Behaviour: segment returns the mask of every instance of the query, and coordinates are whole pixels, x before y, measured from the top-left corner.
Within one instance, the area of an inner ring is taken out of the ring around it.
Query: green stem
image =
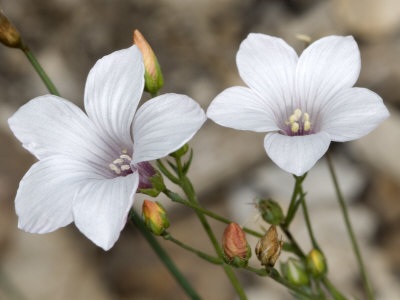
[[[178,175],[180,180],[180,185],[189,201],[190,202],[199,206],[198,200],[197,200],[193,186],[188,177],[184,174],[180,157],[175,157],[177,167],[178,171]],[[216,251],[219,258],[223,260],[223,253],[215,236],[206,218],[202,212],[196,210],[196,213]],[[239,297],[243,300],[248,299],[244,291],[236,277],[231,267],[224,262],[222,265],[225,272],[230,280],[236,291]]]
[[[279,273],[276,269],[272,268],[269,269],[265,268],[259,269],[252,267],[248,266],[243,269],[245,269],[254,273],[260,276],[267,276],[286,287],[290,290],[301,295],[305,297],[307,297],[307,299],[322,299],[322,297],[307,293],[296,285],[294,285],[282,277],[281,277]]]
[[[200,300],[200,296],[196,293],[184,276],[180,272],[175,265],[163,248],[162,248],[153,235],[146,227],[144,223],[137,213],[131,208],[130,214],[130,218],[135,225],[146,239],[150,245],[180,285],[185,291],[191,299]]]
[[[301,184],[300,186],[300,201],[302,206],[303,212],[304,217],[308,231],[312,244],[313,248],[317,249],[322,252],[315,238],[312,228],[308,212],[307,203],[306,205],[305,195],[303,191]]]
[[[322,282],[329,291],[334,298],[336,300],[347,300],[347,298],[340,292],[336,289],[327,277],[323,277],[321,280]]]
[[[54,95],[60,96],[59,92],[58,91],[52,82],[35,57],[29,49],[28,47],[24,46],[22,50],[40,77],[50,93]]]
[[[173,237],[169,232],[164,232],[164,234],[162,236],[165,238],[164,239],[168,240],[185,249],[189,251],[194,253],[200,257],[214,264],[222,264],[223,262],[224,261],[219,258],[217,258],[205,253],[187,245]]]
[[[342,193],[340,189],[335,171],[329,153],[327,153],[327,160],[330,172],[333,182],[337,196],[341,209],[349,236],[350,237],[354,252],[356,256],[359,267],[366,292],[369,300],[374,300],[374,295],[369,281],[367,275],[360,250],[353,230],[350,220],[345,202]]]
[[[199,212],[226,224],[230,224],[232,221],[227,219],[212,212],[198,205],[188,201],[179,196],[178,194],[167,189],[163,191],[164,194],[173,201],[179,203],[184,204],[184,205],[194,209]],[[263,237],[263,234],[246,227],[242,227],[243,230],[248,233],[254,236],[259,238]]]
[[[306,175],[305,175],[301,177],[295,176],[295,184],[291,199],[288,210],[286,216],[286,217],[282,226],[286,228],[289,228],[290,224],[296,213],[298,206],[296,203],[297,197],[300,191],[300,186]]]

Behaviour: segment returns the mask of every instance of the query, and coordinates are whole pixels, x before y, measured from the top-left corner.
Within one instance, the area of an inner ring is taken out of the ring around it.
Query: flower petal
[[[74,221],[79,230],[95,244],[107,251],[114,245],[126,223],[127,217],[130,209],[133,203],[139,180],[138,171],[125,177],[121,176],[112,179],[92,180],[83,185],[74,197],[73,208]]]
[[[97,178],[90,168],[80,162],[60,156],[51,156],[34,164],[28,171],[22,179],[18,189],[15,201],[16,212],[19,218],[18,223],[19,228],[32,233],[46,233],[51,232],[72,222],[72,205],[74,195],[78,189],[79,185],[89,178]]]
[[[370,90],[363,88],[351,88],[340,91],[322,110],[323,118],[322,130],[326,132],[330,135],[331,140],[341,142],[357,139],[367,134],[373,130],[383,121],[389,117],[389,113],[380,96]]]
[[[97,62],[91,70],[88,76],[85,89],[85,108],[90,118],[102,132],[106,132],[109,138],[116,144],[126,148],[131,148],[132,144],[130,135],[132,120],[143,91],[144,83],[144,68],[142,56],[136,45],[126,49],[120,50],[104,57]]]
[[[260,97],[268,99],[269,102],[274,104],[273,110],[281,114],[280,119],[284,122],[292,112],[292,103],[296,68],[298,57],[295,51],[282,39],[262,34],[249,34],[247,38],[241,43],[236,59],[237,64],[240,75],[244,82],[252,89],[258,93]]]
[[[86,114],[78,107],[72,103],[62,98],[51,95],[46,95],[33,99],[21,107],[8,121],[10,127],[16,137],[22,142],[24,147],[39,159],[43,159],[55,155],[64,155],[68,157],[74,158],[91,165],[106,176],[111,176],[112,174],[108,167],[109,162],[116,157],[111,145],[101,138]]]
[[[272,105],[264,99],[260,98],[257,94],[250,89],[245,87],[240,87],[236,87],[228,88],[218,95],[211,103],[207,111],[207,116],[220,125],[240,130],[250,130],[258,132],[263,132],[279,130],[279,128],[276,123],[274,113],[271,107]]]
[[[274,163],[275,163],[282,169],[297,176],[301,176],[312,168],[312,167],[323,155],[328,149],[330,142],[329,136],[324,132],[318,132],[320,133],[310,135],[300,136],[288,136],[277,133],[271,133],[266,136],[264,142],[264,146],[268,155]]]
[[[134,148],[132,160],[133,164],[144,161],[154,160],[165,156],[179,148],[189,141],[206,120],[205,113],[197,103],[187,96],[175,94],[166,94],[150,100],[143,104],[138,110],[133,123],[133,128]]]
[[[352,36],[343,37],[337,36],[329,36],[318,40],[309,46],[301,55],[298,62],[296,76],[296,99],[298,99],[298,107],[304,111],[309,113],[312,119],[318,113],[320,108],[327,101],[332,98],[335,93],[344,88],[349,88],[353,86],[357,80],[360,72],[361,64],[361,60],[359,50],[357,44]]]

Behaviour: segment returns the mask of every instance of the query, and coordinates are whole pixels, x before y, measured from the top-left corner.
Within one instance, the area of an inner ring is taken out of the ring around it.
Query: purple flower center
[[[116,175],[121,176],[125,176],[133,173],[133,172],[130,165],[131,163],[132,158],[128,155],[127,149],[123,149],[125,150],[122,150],[122,154],[110,164],[109,163],[109,167]]]
[[[285,121],[284,125],[282,129],[285,134],[291,136],[299,136],[308,135],[314,133],[313,128],[310,117],[310,115],[306,112],[303,113],[298,107],[297,110],[296,108],[291,116],[290,114],[289,120]]]

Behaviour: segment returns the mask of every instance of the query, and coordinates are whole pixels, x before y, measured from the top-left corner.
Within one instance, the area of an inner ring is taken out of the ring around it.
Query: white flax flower
[[[331,141],[342,142],[353,140],[362,137],[374,129],[390,115],[378,94],[364,88],[353,87],[359,76],[361,65],[359,49],[353,37],[329,36],[316,41],[303,51],[299,58],[293,48],[286,44],[282,39],[262,34],[250,34],[241,44],[236,58],[239,74],[248,87],[232,87],[225,90],[213,100],[208,109],[207,116],[220,125],[240,130],[249,130],[257,132],[269,132],[264,139],[264,146],[268,155],[280,168],[295,175],[300,176],[307,172],[326,152]]]
[[[166,94],[147,101],[136,111],[144,86],[144,69],[142,56],[136,45],[126,49],[117,51],[99,60],[89,73],[85,89],[84,104],[87,115],[74,104],[62,98],[51,95],[47,95],[35,98],[20,108],[9,120],[10,128],[26,149],[39,159],[28,171],[20,182],[16,197],[15,204],[19,228],[32,233],[48,233],[74,222],[78,229],[97,245],[107,250],[113,246],[125,224],[139,184],[149,182],[145,179],[149,169],[148,161],[160,158],[176,150],[190,140],[206,119],[204,112],[196,102],[184,95]]]

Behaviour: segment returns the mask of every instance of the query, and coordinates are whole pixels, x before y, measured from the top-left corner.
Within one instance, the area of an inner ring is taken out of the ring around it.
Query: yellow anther
[[[121,170],[115,165],[114,164],[110,164],[109,167],[112,171],[114,171],[117,175],[121,174]]]
[[[309,131],[311,127],[311,122],[307,120],[307,121],[304,122],[304,131]]]
[[[295,115],[297,119],[295,120],[298,121],[299,120],[302,114],[302,111],[300,109],[296,109],[294,112],[294,116]]]
[[[125,154],[120,155],[120,158],[123,159],[130,161],[132,160],[130,156]]]
[[[295,122],[293,124],[292,122],[291,129],[291,130],[293,133],[297,133],[299,129],[299,123]]]
[[[122,171],[126,171],[130,169],[130,166],[128,165],[123,165],[120,167]]]
[[[308,113],[304,113],[303,117],[303,121],[305,122],[309,121],[310,117]]]
[[[291,124],[297,121],[298,120],[295,114],[292,114],[289,118],[289,123]]]
[[[127,149],[123,149],[122,152],[123,154],[127,154],[128,153]]]
[[[125,161],[124,160],[120,158],[115,160],[114,159],[113,164],[121,164]]]

